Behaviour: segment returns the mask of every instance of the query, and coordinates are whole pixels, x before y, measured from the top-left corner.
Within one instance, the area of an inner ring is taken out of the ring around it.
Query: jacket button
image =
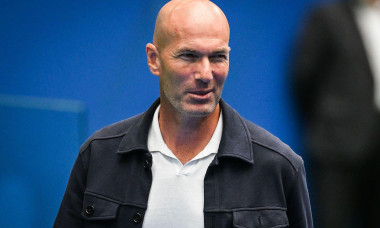
[[[150,167],[150,162],[147,160],[145,160],[144,163],[144,167],[145,169],[149,169]]]
[[[136,213],[133,217],[133,221],[135,224],[139,224],[142,220],[142,215],[140,213]]]
[[[85,208],[85,213],[89,216],[91,216],[94,212],[94,208],[95,210],[94,205],[88,205],[86,209]]]

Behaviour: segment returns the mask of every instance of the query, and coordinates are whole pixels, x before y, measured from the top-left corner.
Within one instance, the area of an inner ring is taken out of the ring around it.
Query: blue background
[[[145,46],[152,38],[156,14],[166,1],[158,0],[120,1],[94,1],[2,0],[0,4],[0,105],[0,153],[1,164],[0,187],[0,227],[51,227],[57,212],[70,171],[81,143],[94,131],[109,124],[145,111],[159,95],[158,78],[150,73],[146,63]],[[304,156],[300,142],[299,125],[291,97],[288,72],[295,38],[302,22],[309,9],[322,0],[275,1],[271,0],[220,0],[215,2],[225,13],[229,20],[231,31],[230,71],[222,97],[246,118],[264,127],[279,137],[299,154]]]

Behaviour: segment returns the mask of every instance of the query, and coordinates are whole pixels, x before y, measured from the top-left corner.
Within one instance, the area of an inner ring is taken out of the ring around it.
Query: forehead
[[[204,54],[210,54],[218,52],[219,53],[224,52],[222,53],[227,53],[229,52],[229,48],[228,43],[223,41],[223,40],[218,39],[206,38],[187,38],[183,39],[175,39],[166,46],[166,51],[173,54],[178,54],[182,52],[188,52],[188,51],[201,53]]]
[[[178,22],[173,23],[171,27],[168,28],[168,34],[170,38],[183,39],[194,39],[198,38],[213,39],[223,40],[224,42],[228,43],[229,37],[229,33],[227,29],[223,26],[219,24],[214,24],[218,22],[216,20],[215,23],[205,22],[207,21],[200,22],[181,20],[176,21]]]
[[[229,26],[226,18],[221,10],[213,5],[207,4],[204,2],[196,2],[191,5],[181,5],[172,9],[166,18],[165,25],[165,35],[168,43],[175,42],[185,42],[190,41],[194,42],[198,40],[204,40],[214,41],[211,43],[218,43],[228,45],[229,37]]]

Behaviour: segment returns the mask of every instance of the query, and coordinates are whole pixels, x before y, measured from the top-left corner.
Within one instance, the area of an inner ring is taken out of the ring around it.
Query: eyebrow
[[[184,49],[179,49],[174,52],[177,53],[185,53],[183,52],[190,53],[195,53],[193,54],[200,53],[192,49],[186,48],[182,48]]]
[[[228,49],[224,48],[219,50],[218,50],[214,52],[211,53],[213,54],[228,54],[229,53]]]
[[[179,49],[176,51],[174,52],[178,54],[179,53],[191,53],[196,54],[203,53],[198,51],[197,51],[193,49],[187,48],[182,48],[184,49]],[[219,49],[210,53],[211,54],[228,54],[228,48],[223,48]]]

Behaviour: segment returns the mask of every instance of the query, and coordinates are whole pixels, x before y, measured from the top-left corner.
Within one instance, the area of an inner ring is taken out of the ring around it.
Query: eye
[[[225,54],[217,54],[213,55],[209,57],[211,63],[212,62],[223,62],[227,60],[228,60],[228,56]]]
[[[185,53],[182,53],[178,55],[178,59],[179,58],[185,61],[192,61],[192,62],[197,60],[198,58],[198,56],[194,53],[189,52]]]

